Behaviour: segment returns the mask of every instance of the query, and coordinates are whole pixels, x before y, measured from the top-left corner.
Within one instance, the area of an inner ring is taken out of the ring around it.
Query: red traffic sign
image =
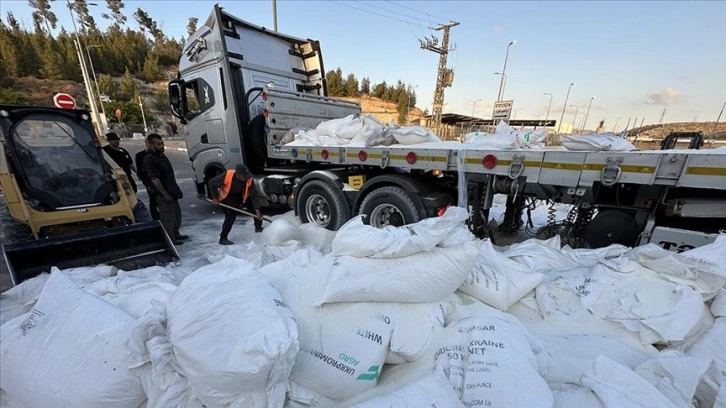
[[[76,107],[76,103],[73,97],[68,94],[64,93],[57,93],[53,98],[54,103],[57,107],[65,109],[73,109]]]
[[[120,108],[118,108],[115,110],[115,114],[118,119],[120,119],[122,112]]]

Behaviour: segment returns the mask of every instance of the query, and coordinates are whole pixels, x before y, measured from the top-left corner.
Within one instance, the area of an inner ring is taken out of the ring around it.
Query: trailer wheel
[[[321,180],[311,180],[303,185],[298,194],[297,201],[297,208],[300,219],[304,223],[314,223],[333,231],[337,230],[350,218],[349,213],[349,208],[343,195],[342,191]]]
[[[374,190],[365,197],[362,202],[360,208],[360,214],[366,215],[364,222],[374,227],[381,228],[388,225],[401,226],[417,222],[422,219],[421,212],[419,208],[411,194],[402,188],[397,186],[385,186]]]

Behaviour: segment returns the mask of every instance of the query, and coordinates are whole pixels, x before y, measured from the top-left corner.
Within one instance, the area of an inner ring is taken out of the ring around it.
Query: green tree
[[[141,74],[141,78],[148,82],[154,82],[160,80],[164,78],[164,73],[162,69],[159,64],[159,58],[153,54],[149,53],[145,61],[143,70]]]
[[[116,28],[120,29],[127,22],[127,17],[123,14],[122,10],[125,6],[122,0],[106,0],[107,6],[111,13],[103,13],[102,17],[106,19],[113,20],[113,24]]]
[[[361,93],[365,95],[369,95],[371,91],[371,86],[370,79],[366,77],[364,77],[361,81]]]
[[[98,79],[98,83],[99,91],[103,94],[109,96],[112,100],[117,98],[117,90],[112,78],[111,75],[105,74],[101,74]]]
[[[0,90],[0,104],[17,105],[25,105],[29,103],[23,94],[13,89],[2,87]]]
[[[342,71],[339,67],[337,70],[332,70],[326,73],[326,81],[327,85],[328,95],[333,96],[343,96],[344,90],[342,75]]]
[[[47,29],[47,33],[51,36],[51,26],[54,30],[56,28],[58,20],[56,16],[51,10],[50,0],[28,0],[28,3],[31,8],[35,10],[32,14],[34,23],[36,24],[36,28],[41,24],[45,24]]]
[[[192,36],[197,30],[197,24],[199,19],[196,17],[190,17],[188,20],[187,28],[187,32],[189,36]]]
[[[345,95],[351,97],[357,97],[359,94],[359,85],[358,81],[353,73],[352,73],[347,76],[344,84],[345,90]]]
[[[152,102],[152,106],[156,111],[161,112],[165,112],[165,113],[170,111],[170,106],[168,89],[165,87],[161,87],[154,95],[154,99]]]
[[[383,99],[385,95],[388,88],[388,87],[385,81],[382,81],[384,82],[375,85],[373,89],[373,96],[377,97],[378,98]]]
[[[60,54],[53,45],[53,43],[47,43],[44,47],[44,51],[42,54],[42,66],[40,69],[41,76],[46,79],[64,79],[65,75],[63,68],[64,63]]]
[[[407,91],[409,99],[410,99],[409,106],[411,107],[415,107],[417,100],[415,90],[413,87],[409,86]]]
[[[399,124],[403,124],[407,122],[406,121],[408,114],[408,97],[406,93],[399,93],[397,102],[398,122]]]
[[[125,72],[120,81],[119,87],[116,96],[119,100],[124,101],[128,101],[132,99],[134,95],[138,92],[138,89],[128,68],[127,68]]]
[[[149,32],[155,40],[156,39],[163,38],[163,34],[159,28],[156,22],[149,16],[147,12],[143,11],[141,8],[137,8],[136,12],[133,15],[139,25],[141,30],[145,32]]]
[[[96,31],[97,27],[94,18],[90,15],[87,2],[84,0],[74,0],[72,8],[75,12],[76,17],[83,31]]]

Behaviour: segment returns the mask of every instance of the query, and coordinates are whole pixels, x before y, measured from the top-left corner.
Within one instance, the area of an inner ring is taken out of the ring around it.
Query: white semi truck
[[[181,120],[199,197],[208,198],[207,180],[241,162],[253,171],[257,187],[271,207],[290,205],[303,222],[314,222],[334,231],[354,215],[363,214],[372,226],[402,225],[442,214],[448,206],[459,204],[459,186],[464,186],[472,231],[480,236],[487,236],[488,215],[495,194],[508,194],[504,228],[513,231],[521,228],[523,208],[534,202],[565,203],[574,206],[567,221],[549,224],[548,232],[562,234],[572,244],[599,247],[615,243],[636,245],[653,242],[671,250],[683,250],[708,243],[726,228],[726,154],[715,151],[684,150],[588,152],[558,150],[484,150],[459,147],[426,148],[400,145],[372,147],[320,146],[286,146],[280,143],[289,129],[314,127],[322,121],[360,113],[358,103],[328,97],[320,45],[317,41],[288,36],[242,21],[216,6],[201,28],[189,38],[180,61],[178,79],[169,82],[172,113]]]

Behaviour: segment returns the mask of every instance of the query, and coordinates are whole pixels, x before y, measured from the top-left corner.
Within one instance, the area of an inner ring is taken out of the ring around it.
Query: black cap
[[[246,179],[253,177],[250,171],[246,165],[242,164],[238,164],[237,166],[236,164],[235,171],[239,174],[241,175]]]
[[[114,140],[120,140],[119,136],[114,132],[110,132],[106,134],[106,137],[107,141]]]

